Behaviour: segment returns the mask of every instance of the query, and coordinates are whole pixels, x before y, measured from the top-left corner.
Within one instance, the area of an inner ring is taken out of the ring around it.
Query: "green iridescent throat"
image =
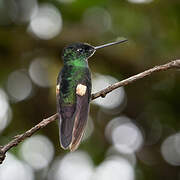
[[[87,67],[88,65],[87,61],[86,60],[82,58],[83,59],[79,58],[77,59],[68,61],[67,64],[67,65],[71,65],[77,67]]]
[[[87,67],[88,65],[85,55],[86,54],[79,56],[81,55],[77,55],[76,52],[74,52],[70,50],[67,49],[64,54],[64,63],[68,65],[71,65],[77,67]]]

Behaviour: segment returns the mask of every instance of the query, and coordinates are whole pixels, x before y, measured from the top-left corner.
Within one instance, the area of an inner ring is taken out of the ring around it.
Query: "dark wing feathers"
[[[80,143],[82,137],[84,133],[84,131],[87,121],[89,110],[89,101],[88,103],[89,95],[87,90],[86,93],[84,96],[81,96],[77,95],[76,109],[75,116],[74,126],[72,136],[73,134],[72,142],[70,146],[70,150],[73,151],[77,149]]]
[[[78,81],[78,84],[82,84],[87,86],[87,88],[86,92],[84,96],[80,96],[75,93],[76,99],[76,103],[72,104],[73,105],[68,104],[68,105],[61,104],[60,93],[57,93],[57,107],[59,115],[59,131],[61,147],[65,149],[70,148],[71,152],[77,149],[79,145],[84,132],[88,116],[89,109],[89,105],[91,93],[91,79],[89,69],[84,79]],[[57,83],[57,85],[60,84],[61,80],[61,75],[59,75]],[[60,86],[60,90],[61,92],[61,88]]]
[[[76,106],[75,104],[69,105],[64,105],[62,106],[61,102],[62,102],[60,98],[60,92],[61,88],[60,86],[62,79],[62,71],[61,71],[58,76],[57,81],[56,91],[57,107],[57,111],[59,115],[59,133],[60,143],[62,148],[67,149],[69,146],[72,140],[72,135],[74,120],[74,118],[71,118],[74,116],[75,108],[76,110]],[[59,91],[58,89],[59,87]]]
[[[66,149],[68,148],[72,140],[72,135],[74,120],[74,114],[76,106],[75,103],[74,105],[64,106],[62,107],[64,108],[60,108],[60,120],[59,127],[60,133],[59,131],[60,137],[61,146]]]

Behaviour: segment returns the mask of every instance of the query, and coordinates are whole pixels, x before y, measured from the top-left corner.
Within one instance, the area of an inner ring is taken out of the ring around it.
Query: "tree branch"
[[[147,76],[149,76],[153,73],[161,71],[165,71],[171,69],[175,69],[180,68],[180,60],[176,60],[162,65],[156,66],[150,69],[133,76],[130,77],[114,84],[94,94],[92,94],[91,100],[93,100],[99,97],[104,97],[109,93],[114,90],[122,86],[125,86],[134,82],[139,79],[141,79]],[[0,146],[0,164],[2,163],[5,158],[5,153],[13,147],[16,146],[21,142],[23,141],[28,137],[32,136],[34,133],[48,125],[50,123],[54,121],[58,118],[58,114],[57,113],[43,120],[38,124],[30,129],[24,133],[20,135],[15,136],[13,140],[10,141],[10,142],[3,146]]]

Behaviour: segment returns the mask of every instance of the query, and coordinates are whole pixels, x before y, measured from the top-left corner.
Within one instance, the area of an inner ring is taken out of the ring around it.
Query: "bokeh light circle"
[[[105,32],[111,29],[112,23],[111,16],[110,14],[106,9],[98,7],[92,7],[94,8],[90,8],[86,10],[83,17],[83,21],[84,25],[91,29],[95,29],[97,31],[101,32]]]
[[[125,92],[123,87],[121,87],[115,90],[110,93],[107,94],[105,98],[98,98],[92,101],[92,103],[96,104],[104,108],[111,109],[113,109],[119,106],[124,102],[125,98]],[[105,75],[95,74],[94,78],[92,80],[92,92],[94,93],[99,91],[119,81],[115,78],[111,76]]]
[[[94,174],[92,179],[95,180],[111,180],[109,179],[116,180],[121,180],[119,179],[126,180],[134,180],[134,172],[133,168],[129,162],[125,159],[118,156],[114,156],[110,158],[109,158],[102,163],[96,170],[95,174]]]
[[[18,70],[13,72],[8,76],[7,85],[7,90],[9,94],[12,101],[16,102],[21,101],[27,98],[31,95],[32,89],[32,85],[31,81],[26,72],[27,71],[22,70]]]
[[[49,176],[48,180],[73,180],[79,180],[81,179],[86,180],[90,180],[90,178],[93,172],[93,165],[91,160],[88,154],[82,151],[75,151],[77,152],[69,153],[66,155],[61,159],[56,161],[53,165],[51,170],[49,173],[48,178]]]
[[[51,65],[50,61],[48,59],[40,57],[38,57],[34,59],[31,63],[29,69],[29,74],[33,82],[37,85],[41,87],[48,87],[52,85],[52,82],[50,80],[49,73],[49,69]]]
[[[166,162],[167,162],[172,165],[177,166],[179,166],[180,164],[180,133],[175,133],[177,134],[174,134],[165,139],[161,146],[161,151],[162,155]]]
[[[46,137],[41,135],[36,135],[25,141],[23,143],[20,150],[20,156],[30,165],[31,165],[34,169],[39,170],[48,166],[52,159],[54,155],[54,149],[53,145],[50,140]]]
[[[62,28],[62,19],[61,15],[59,11],[56,7],[51,4],[41,4],[39,8],[37,14],[31,19],[29,27],[30,32],[31,32],[39,38],[42,39],[47,40],[52,38],[58,35],[60,32]]]
[[[9,153],[7,153],[6,156],[6,158],[2,165],[0,167],[0,180],[34,180],[34,173],[31,167],[30,167],[26,164],[23,162],[17,159],[16,158],[15,156]]]
[[[115,118],[111,121],[107,125],[105,133],[108,140],[110,140],[114,146],[119,152],[124,153],[133,153],[139,149],[142,145],[144,140],[142,133],[138,127],[128,118],[124,116],[120,116],[122,117]]]
[[[10,122],[12,117],[12,111],[9,105],[8,98],[4,90],[2,89],[0,89],[0,132],[2,132],[7,126]]]

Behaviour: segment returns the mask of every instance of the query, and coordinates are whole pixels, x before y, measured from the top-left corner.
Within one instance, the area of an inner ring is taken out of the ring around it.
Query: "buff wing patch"
[[[56,95],[60,94],[59,93],[60,85],[58,83],[56,86]]]
[[[80,96],[84,96],[86,92],[87,88],[87,86],[80,84],[78,84],[76,88],[76,94]]]

